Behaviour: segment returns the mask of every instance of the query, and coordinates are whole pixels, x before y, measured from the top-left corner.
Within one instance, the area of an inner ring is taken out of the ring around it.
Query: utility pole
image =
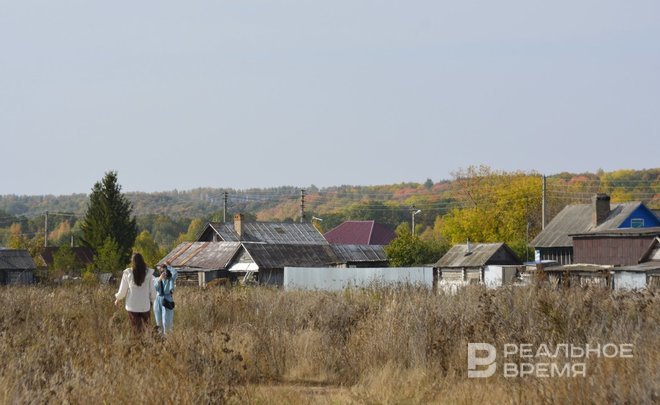
[[[414,204],[411,207],[411,214],[412,218],[411,225],[412,228],[411,233],[414,238],[415,235],[415,215],[421,212],[421,210],[417,210]]]
[[[300,222],[303,223],[304,221],[305,216],[304,212],[305,206],[305,189],[301,189],[300,192],[301,203],[300,206]]]
[[[226,222],[227,207],[227,203],[228,195],[227,191],[224,191],[223,194],[223,222]]]
[[[528,244],[529,238],[530,222],[528,220],[526,228],[526,241],[525,245],[526,249],[525,254],[526,252],[526,262],[529,262],[529,248]]]
[[[47,247],[48,237],[48,211],[46,211],[45,214],[45,221],[44,240],[44,247]]]
[[[546,221],[546,204],[547,206],[546,199],[546,176],[542,174],[542,231],[545,227]]]

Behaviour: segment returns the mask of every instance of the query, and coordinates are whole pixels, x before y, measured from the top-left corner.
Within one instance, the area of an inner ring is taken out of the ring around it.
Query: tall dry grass
[[[649,293],[614,295],[608,291],[572,289],[562,290],[528,287],[493,291],[473,286],[456,295],[435,295],[421,288],[374,289],[337,293],[315,292],[287,292],[266,288],[200,290],[195,288],[178,289],[174,332],[165,340],[150,332],[138,339],[131,335],[125,311],[114,307],[112,287],[74,285],[54,287],[0,287],[0,403],[36,403],[68,401],[74,403],[147,403],[292,402],[365,403],[436,402],[458,403],[491,402],[656,403],[660,400],[659,298]],[[466,379],[467,342],[488,342],[500,348],[504,343],[558,344],[633,343],[634,359],[588,359],[587,378],[503,378],[500,374],[487,379]]]

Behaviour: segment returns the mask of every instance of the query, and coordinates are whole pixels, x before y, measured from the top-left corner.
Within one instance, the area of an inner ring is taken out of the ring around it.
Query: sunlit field
[[[265,288],[207,289],[180,287],[176,294],[175,331],[164,340],[151,331],[138,339],[131,334],[125,310],[113,307],[115,287],[89,285],[0,288],[0,403],[200,403],[237,402],[262,403],[427,403],[530,403],[535,402],[592,403],[657,403],[660,399],[660,299],[649,292],[620,294],[594,289],[505,288],[495,291],[473,286],[455,295],[435,295],[424,289],[375,289],[337,293],[284,291]],[[484,379],[467,379],[467,342],[486,342],[499,347],[507,343],[548,344],[633,344],[634,358],[588,358],[586,377],[529,377],[506,378],[500,373]]]

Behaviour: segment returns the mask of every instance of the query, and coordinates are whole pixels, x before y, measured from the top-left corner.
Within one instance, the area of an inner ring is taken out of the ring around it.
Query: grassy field
[[[435,295],[423,289],[377,289],[339,293],[291,292],[262,288],[209,289],[179,288],[174,331],[166,340],[150,333],[138,339],[131,335],[125,310],[112,306],[114,288],[106,286],[72,285],[62,286],[0,288],[0,403],[219,403],[223,402],[276,403],[503,403],[569,402],[574,403],[651,403],[660,401],[660,298],[649,293],[615,295],[607,291],[574,289],[562,290],[528,287],[493,291],[478,287],[469,288],[456,295]],[[554,344],[634,344],[634,358],[589,358],[586,378],[505,378],[499,373],[487,379],[467,379],[467,342],[487,342],[499,347],[506,343]]]

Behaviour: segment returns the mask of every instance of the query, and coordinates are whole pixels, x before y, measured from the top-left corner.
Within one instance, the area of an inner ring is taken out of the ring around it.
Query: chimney
[[[597,194],[592,197],[592,226],[596,227],[603,223],[607,218],[609,214],[610,210],[610,196],[606,194]]]
[[[234,215],[234,229],[237,234],[238,234],[239,238],[239,240],[242,236],[242,227],[243,215],[239,213]]]

